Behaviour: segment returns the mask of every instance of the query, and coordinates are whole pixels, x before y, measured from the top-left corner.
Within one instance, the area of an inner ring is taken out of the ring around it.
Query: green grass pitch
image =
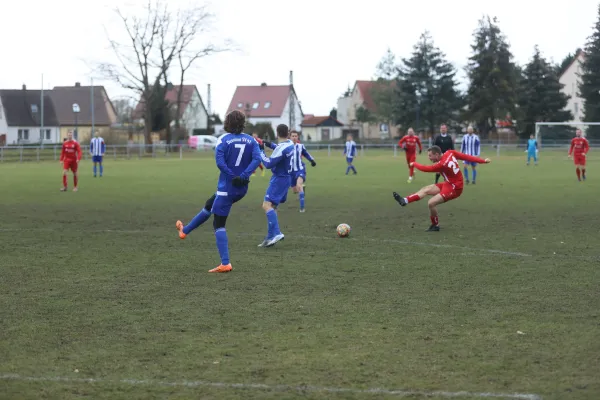
[[[189,222],[216,188],[217,170],[211,157],[159,158],[152,160],[106,160],[103,179],[93,179],[89,160],[80,165],[80,192],[59,193],[61,171],[58,163],[0,163],[0,399],[388,399],[400,397],[446,399],[478,398],[486,394],[522,394],[525,399],[600,399],[600,266],[599,233],[600,158],[590,153],[587,182],[579,183],[565,152],[543,152],[539,167],[525,167],[525,153],[490,153],[492,164],[479,166],[478,186],[466,186],[462,198],[440,206],[441,233],[426,233],[429,222],[426,200],[400,208],[390,193],[408,194],[433,181],[433,174],[418,173],[414,182],[408,185],[404,156],[370,150],[356,161],[358,176],[345,176],[345,158],[315,151],[318,167],[308,169],[306,213],[298,213],[298,201],[292,194],[279,213],[286,240],[271,249],[257,248],[266,231],[266,219],[260,206],[269,177],[253,177],[247,198],[235,205],[227,225],[234,272],[227,274],[207,274],[219,263],[211,221],[180,241],[173,225],[178,218]],[[349,239],[337,239],[334,227],[345,222],[354,228]]]

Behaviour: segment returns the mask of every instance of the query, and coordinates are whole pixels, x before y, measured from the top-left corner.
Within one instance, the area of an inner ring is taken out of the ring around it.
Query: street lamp
[[[75,102],[72,106],[73,114],[74,112],[75,122],[74,139],[77,140],[78,138],[78,115],[80,111],[80,108],[78,104],[76,103]]]

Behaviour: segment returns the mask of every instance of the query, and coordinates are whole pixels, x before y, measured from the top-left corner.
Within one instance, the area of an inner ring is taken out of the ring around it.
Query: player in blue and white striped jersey
[[[293,130],[290,134],[290,138],[294,143],[294,151],[292,156],[291,165],[292,170],[291,174],[292,180],[291,185],[293,192],[299,194],[300,212],[305,212],[305,195],[304,184],[306,181],[306,171],[305,164],[302,160],[303,157],[310,161],[312,167],[316,167],[316,162],[310,153],[308,152],[303,144],[299,142],[299,133]]]
[[[356,156],[357,152],[357,148],[356,144],[353,140],[353,135],[347,135],[347,140],[345,144],[344,151],[344,156],[345,154],[348,166],[346,170],[346,176],[352,169],[355,176],[357,173],[356,169],[353,165],[353,161]]]
[[[472,126],[469,125],[467,129],[467,134],[463,136],[462,140],[461,149],[461,153],[473,156],[480,157],[480,140],[478,135],[474,134],[474,130]],[[469,173],[468,166],[471,166],[472,170],[472,183],[476,184],[477,171],[476,168],[477,163],[466,161],[462,161],[465,165],[464,170],[465,182],[469,185]]]
[[[90,142],[90,155],[92,156],[93,166],[93,174],[95,178],[97,175],[97,166],[99,163],[99,167],[100,177],[104,176],[103,175],[103,165],[102,163],[106,148],[105,142],[104,142],[103,138],[99,136],[98,132],[95,132],[94,136]]]

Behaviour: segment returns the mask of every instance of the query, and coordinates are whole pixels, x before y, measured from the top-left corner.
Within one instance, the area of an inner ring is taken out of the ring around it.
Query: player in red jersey
[[[427,231],[439,231],[439,220],[438,216],[437,205],[458,198],[462,193],[464,185],[463,177],[458,160],[480,163],[490,163],[491,159],[484,159],[474,156],[467,155],[453,150],[449,150],[442,154],[442,150],[438,146],[434,146],[428,149],[428,157],[430,161],[434,162],[434,165],[426,166],[413,162],[411,165],[423,172],[434,172],[439,173],[444,177],[445,181],[441,183],[429,185],[424,187],[417,192],[405,198],[401,197],[397,192],[393,193],[394,198],[401,206],[405,206],[410,203],[420,200],[428,195],[433,196],[428,202],[430,213],[431,225]]]
[[[252,135],[257,142],[261,145],[263,144],[263,141],[259,138],[257,133],[253,133]],[[262,172],[261,171],[261,176],[263,176],[265,175],[265,171],[263,165],[261,164],[263,163],[259,164],[259,167]],[[256,175],[256,171],[254,171],[252,175]]]
[[[402,137],[398,143],[398,146],[404,148],[406,157],[407,164],[409,168],[409,176],[408,183],[412,182],[414,175],[414,167],[410,164],[416,161],[416,149],[418,145],[420,155],[422,151],[422,145],[419,137],[415,135],[413,128],[408,128],[408,134]]]
[[[73,172],[74,187],[73,191],[78,191],[78,176],[77,172],[78,168],[78,164],[82,157],[82,152],[79,143],[73,139],[73,135],[72,130],[68,132],[67,140],[63,142],[63,144],[60,158],[60,162],[63,166],[63,186],[60,191],[67,191],[67,176],[69,169]]]
[[[576,174],[579,181],[586,180],[586,155],[589,150],[589,143],[586,138],[582,137],[582,132],[579,128],[576,131],[576,137],[572,139],[568,155],[569,158],[573,157],[576,168]]]

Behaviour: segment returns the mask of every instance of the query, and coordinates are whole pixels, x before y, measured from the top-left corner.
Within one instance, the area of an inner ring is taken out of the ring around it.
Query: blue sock
[[[93,168],[93,173],[95,177],[97,174],[97,167],[94,163]]]
[[[464,173],[466,181],[469,181],[468,167],[465,167],[464,169]]]
[[[211,212],[207,211],[206,209],[202,209],[200,213],[199,213],[192,219],[188,225],[184,226],[183,231],[186,235],[197,228],[209,219],[211,215]]]
[[[300,192],[299,195],[300,208],[303,209],[304,209],[305,205],[305,194],[304,192]]]
[[[230,264],[227,233],[225,228],[220,228],[215,231],[216,243],[220,256],[222,265],[226,265]]]
[[[473,177],[472,181],[474,182],[472,183],[475,183],[477,174],[477,170],[475,168],[472,173]]]
[[[279,226],[277,214],[275,210],[271,209],[266,213],[268,224],[268,238],[271,239],[277,235],[281,234]]]
[[[351,166],[348,166],[346,170],[346,174],[347,176],[350,170],[351,170]]]
[[[104,175],[103,174],[103,166],[101,163],[99,168],[100,170],[100,176]]]

